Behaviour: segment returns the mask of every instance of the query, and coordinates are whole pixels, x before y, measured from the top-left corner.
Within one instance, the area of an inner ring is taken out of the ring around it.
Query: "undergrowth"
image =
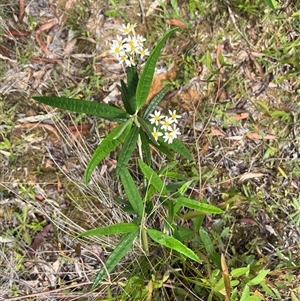
[[[153,169],[160,175],[171,196],[164,198],[158,193],[154,194],[145,224],[149,228],[164,230],[164,234],[172,235],[195,253],[200,263],[149,239],[149,254],[145,250],[139,238],[135,240],[132,248],[111,273],[92,291],[94,280],[123,235],[77,237],[83,232],[90,229],[132,222],[135,216],[128,203],[124,188],[116,178],[116,166],[120,148],[115,149],[94,171],[89,186],[83,183],[84,172],[94,150],[116,125],[97,118],[38,106],[24,95],[45,94],[99,101],[105,99],[119,106],[121,98],[114,92],[114,83],[125,77],[123,70],[106,54],[109,47],[108,40],[114,37],[124,19],[131,22],[131,7],[140,8],[134,3],[121,3],[119,11],[114,0],[102,9],[101,3],[78,2],[65,16],[58,40],[78,38],[72,52],[64,52],[61,43],[51,57],[62,59],[54,69],[42,61],[29,61],[33,57],[46,57],[35,40],[18,36],[6,30],[14,29],[34,32],[40,17],[29,10],[28,20],[21,25],[14,21],[17,5],[1,4],[1,112],[0,139],[1,189],[0,234],[1,296],[3,300],[154,300],[299,300],[299,180],[300,176],[299,121],[299,6],[294,2],[258,1],[203,1],[171,1],[155,8],[140,29],[154,45],[173,25],[180,26],[182,33],[171,37],[163,51],[157,68],[163,75],[160,80],[171,85],[172,91],[159,107],[165,115],[171,106],[184,117],[179,127],[182,134],[180,138],[195,158],[195,163],[178,157],[173,161],[151,148]],[[169,199],[179,195],[216,206],[225,212],[220,215],[205,215],[184,206],[171,219]],[[145,194],[151,189],[137,163],[139,153],[134,151],[128,168],[138,188]],[[33,65],[35,73],[43,69],[45,78],[36,74],[26,81]],[[65,7],[60,2],[56,12],[64,15]],[[101,23],[91,23],[97,10]],[[40,232],[43,241],[35,240]],[[50,117],[43,117],[47,113],[55,114]],[[39,115],[39,120],[29,119]],[[152,90],[159,90],[154,83]],[[147,4],[143,3],[146,15]],[[37,127],[41,124],[51,127]]]

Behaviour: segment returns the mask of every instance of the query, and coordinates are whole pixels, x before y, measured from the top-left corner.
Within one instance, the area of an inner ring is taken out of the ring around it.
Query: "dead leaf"
[[[238,141],[243,139],[245,137],[243,136],[229,136],[231,137],[227,137],[224,139],[231,140],[237,140]]]
[[[237,121],[241,121],[239,120],[247,119],[249,117],[249,113],[248,112],[245,112],[243,113],[238,114],[233,118]]]
[[[77,42],[77,39],[75,38],[73,39],[70,41],[69,41],[64,50],[64,54],[63,55],[64,57],[68,57],[72,52]]]
[[[203,145],[201,150],[199,154],[202,156],[209,150],[210,144],[209,140],[208,139],[204,145]]]
[[[34,256],[37,249],[42,242],[45,237],[49,232],[52,228],[52,224],[49,224],[43,228],[43,230],[38,233],[37,233],[36,237],[35,237],[33,242],[30,247],[29,256],[31,259]]]
[[[180,20],[176,19],[166,19],[165,21],[167,24],[176,26],[182,28],[187,28],[186,24]]]
[[[45,42],[42,37],[42,32],[43,32],[50,29],[54,26],[58,24],[59,22],[57,18],[54,18],[52,19],[46,23],[41,25],[35,33],[35,37],[38,44],[44,53],[48,56],[50,54],[47,48],[48,47],[48,43],[45,43]]]
[[[216,62],[217,66],[220,71],[221,75],[222,74],[224,73],[224,69],[223,69],[221,64],[219,60],[220,53],[221,55],[222,53],[222,48],[220,44],[217,45],[216,54]]]
[[[39,63],[43,62],[47,63],[51,63],[55,64],[63,60],[61,59],[55,59],[47,58],[37,57],[34,57],[30,58],[31,63],[32,62]]]
[[[249,139],[276,139],[278,138],[274,135],[269,135],[267,134],[263,136],[257,133],[247,133],[246,136]]]
[[[42,79],[46,72],[46,68],[45,67],[35,72],[33,72],[32,76],[34,79],[34,81],[32,85],[32,88],[35,89],[39,86]]]
[[[16,126],[15,128],[28,128],[41,127],[46,129],[52,132],[56,137],[59,142],[61,139],[61,138],[58,133],[56,129],[52,126],[48,124],[34,123],[29,123],[27,122],[21,125]]]
[[[72,7],[74,0],[69,0],[66,2],[65,9],[68,10]]]
[[[212,127],[211,130],[212,135],[215,136],[219,136],[223,137],[226,135],[218,129],[214,127]]]
[[[0,54],[4,56],[5,57],[10,58],[9,52],[5,49],[7,48],[4,48],[4,47],[0,45]]]
[[[154,13],[158,6],[159,7],[162,3],[163,5],[166,1],[167,0],[162,0],[158,1],[157,0],[153,1],[149,7],[148,11],[147,11],[145,16],[148,17]]]
[[[261,173],[247,172],[249,173],[245,173],[240,177],[239,181],[241,182],[249,179],[263,177],[261,176],[265,176],[265,174]]]
[[[24,0],[20,0],[19,5],[20,3],[19,8],[19,16],[18,21],[20,24],[23,20],[25,12],[25,2]]]
[[[30,35],[30,32],[28,31],[20,30],[11,29],[7,30],[4,30],[4,33],[8,35],[11,35],[15,37],[19,37],[26,36]]]
[[[175,80],[178,68],[178,66],[175,62],[168,71],[164,73],[159,74],[155,76],[154,76],[151,87],[150,92],[147,99],[147,104],[164,86],[164,82],[172,80]]]
[[[82,125],[77,125],[69,126],[69,130],[73,132],[85,132],[91,129],[92,125],[93,124],[84,124]]]

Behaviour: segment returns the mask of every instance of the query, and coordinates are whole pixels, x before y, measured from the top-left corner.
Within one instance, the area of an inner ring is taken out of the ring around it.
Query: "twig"
[[[75,284],[65,287],[53,290],[45,291],[37,293],[29,294],[22,296],[14,297],[6,299],[6,301],[17,301],[34,297],[43,296],[47,294],[51,294],[56,293],[67,290],[67,289],[76,288],[80,286],[88,285],[94,283],[89,281],[89,282],[80,283]],[[103,281],[102,283],[104,283]]]
[[[143,24],[145,23],[145,19],[144,8],[142,2],[142,0],[139,0],[139,4],[141,12],[142,25]]]

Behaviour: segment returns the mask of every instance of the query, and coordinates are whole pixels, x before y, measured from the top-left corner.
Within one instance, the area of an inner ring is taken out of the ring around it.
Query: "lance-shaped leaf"
[[[87,184],[93,171],[104,158],[112,151],[125,139],[129,132],[131,128],[132,124],[132,119],[129,123],[121,124],[118,126],[102,141],[93,154],[91,159],[86,169],[84,177],[85,183]],[[125,130],[124,126],[126,126]]]
[[[148,106],[147,107],[144,113],[143,118],[146,119],[150,116],[149,115],[153,113],[153,112],[160,102],[164,97],[169,88],[169,85],[167,85],[159,91],[152,99]]]
[[[156,64],[160,54],[161,50],[169,36],[177,30],[177,28],[175,28],[171,30],[161,39],[153,50],[150,54],[149,58],[148,58],[144,67],[137,86],[136,94],[137,106],[137,110],[141,110],[140,109],[145,103],[148,97],[152,82],[154,74]]]
[[[173,160],[175,159],[175,157],[173,153],[172,153],[168,147],[168,144],[163,142],[164,141],[159,141],[159,144],[156,144],[154,145],[151,140],[151,144],[157,149],[162,152],[166,155]]]
[[[119,171],[120,178],[129,201],[136,214],[140,217],[142,217],[143,213],[143,202],[141,198],[138,190],[131,176],[131,175],[126,167],[122,167]]]
[[[193,209],[202,213],[207,214],[222,214],[223,212],[223,210],[219,208],[212,205],[194,200],[189,198],[183,197],[179,197],[176,201],[176,203],[174,209],[175,214],[179,209],[181,207],[186,207],[190,209]]]
[[[164,142],[159,140],[160,145],[164,146],[181,155],[187,159],[193,161],[194,161],[194,157],[192,155],[182,142],[178,139],[174,139],[172,143],[170,144],[168,144]]]
[[[100,117],[110,121],[123,122],[127,120],[130,116],[129,114],[117,107],[101,103],[77,99],[61,97],[31,97],[35,100],[41,103],[52,106],[58,108],[76,112],[83,113]]]
[[[86,231],[77,236],[78,237],[97,236],[112,235],[116,234],[120,234],[129,233],[139,229],[139,226],[137,224],[131,223],[117,223],[119,224],[114,224],[104,227],[97,228]]]
[[[106,267],[102,267],[95,279],[92,287],[92,291],[107,275],[107,272],[110,273],[127,253],[131,248],[136,237],[138,236],[139,230],[136,230],[132,232],[125,235],[122,239],[120,243],[116,246],[114,250],[111,254],[107,259],[105,263]]]
[[[199,263],[201,263],[201,262],[198,256],[190,249],[178,240],[159,231],[152,229],[147,229],[147,232],[151,239],[160,244],[178,252],[191,259]]]
[[[138,116],[138,121],[142,128],[145,133],[154,145],[158,145],[158,143],[153,136],[151,131],[149,127],[149,123],[147,120],[147,122],[142,118]]]
[[[137,141],[139,132],[139,128],[137,126],[133,125],[130,132],[126,138],[123,145],[118,157],[118,161],[116,171],[118,176],[119,174],[120,168],[125,167],[125,169],[131,157],[134,149],[136,146]]]
[[[161,179],[158,175],[151,167],[147,166],[143,161],[139,160],[139,165],[144,175],[152,186],[160,193],[162,194],[166,194],[167,192],[165,185]]]
[[[139,78],[138,77],[137,68],[136,66],[132,66],[127,69],[127,83],[130,105],[133,111],[132,115],[133,114],[136,112],[136,91],[138,83]]]
[[[149,166],[151,163],[151,153],[149,144],[149,140],[145,133],[142,131],[139,132],[142,144],[142,149],[145,160],[145,161]]]
[[[121,93],[122,100],[125,110],[130,114],[134,114],[134,111],[130,104],[130,99],[128,91],[128,88],[123,80],[121,78],[121,86],[117,86],[117,87]]]

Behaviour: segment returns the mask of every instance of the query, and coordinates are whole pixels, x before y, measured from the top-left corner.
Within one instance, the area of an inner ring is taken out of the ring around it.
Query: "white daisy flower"
[[[136,23],[132,24],[128,23],[127,25],[123,24],[122,27],[124,28],[120,29],[119,30],[125,35],[127,35],[134,31],[134,29],[137,25]]]
[[[122,47],[123,43],[127,42],[125,41],[127,40],[121,37],[122,36],[117,35],[116,39],[111,41],[113,42],[111,43],[119,45],[119,47]]]
[[[173,110],[173,113],[170,109],[169,112],[169,113],[171,117],[170,117],[173,121],[174,123],[178,123],[178,120],[177,119],[181,118],[181,115],[177,115],[176,112],[176,110]]]
[[[158,126],[161,119],[165,117],[166,116],[161,115],[161,112],[156,110],[155,110],[154,114],[150,114],[149,116],[151,117],[149,120],[151,124],[156,124],[154,125]]]
[[[126,43],[123,46],[123,47],[125,50],[125,51],[133,53],[137,53],[138,51],[139,46],[137,42],[135,37],[129,37],[126,39]]]
[[[162,121],[160,121],[161,127],[162,129],[166,131],[170,131],[172,130],[171,125],[173,122],[174,121],[170,118],[168,117],[164,117],[166,118]]]
[[[176,139],[180,134],[181,136],[181,134],[178,128],[174,125],[174,126],[171,131],[170,133],[173,135],[173,139]]]
[[[156,126],[155,128],[154,126],[152,134],[155,140],[157,141],[159,137],[163,135],[163,133],[156,130]]]
[[[170,144],[173,142],[174,138],[174,136],[173,132],[165,132],[165,135],[163,137],[164,141]]]
[[[123,49],[124,48],[117,43],[113,43],[111,46],[111,50],[110,50],[113,55],[117,57],[119,57],[119,56]]]
[[[143,59],[145,55],[146,56],[149,56],[150,53],[148,49],[146,48],[139,48],[138,51],[139,55],[140,53],[140,58]]]
[[[123,51],[121,51],[118,57],[119,61],[120,64],[125,63],[127,63],[125,62],[129,59],[127,54]]]
[[[142,47],[145,40],[146,42],[146,40],[143,36],[139,35],[138,34],[136,38],[138,45]]]
[[[133,57],[128,57],[126,61],[125,62],[126,66],[131,67],[131,66],[135,66],[136,64],[136,63]]]

